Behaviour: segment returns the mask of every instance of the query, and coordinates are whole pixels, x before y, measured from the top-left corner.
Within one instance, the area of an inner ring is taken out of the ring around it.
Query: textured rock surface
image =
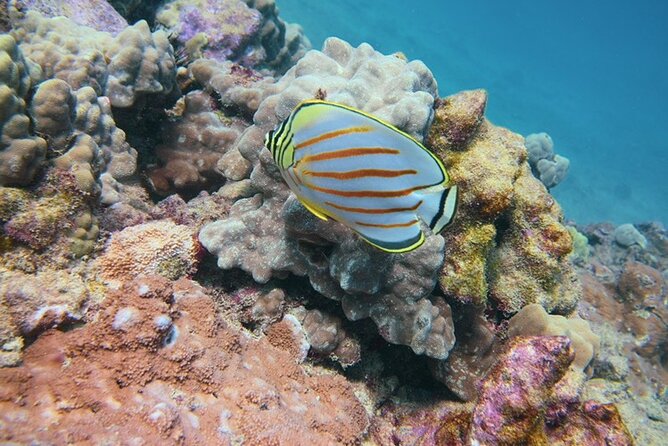
[[[99,233],[96,217],[92,213],[91,194],[80,187],[78,179],[71,172],[57,169],[50,169],[34,190],[28,191],[15,188],[0,187],[0,223],[2,227],[0,234],[2,256],[0,262],[2,266],[27,272],[33,272],[45,266],[52,268],[62,267],[71,261],[73,257],[79,257],[92,253]]]
[[[64,16],[70,19],[77,24],[87,26],[99,31],[104,31],[114,35],[120,33],[128,24],[124,18],[105,0],[9,0],[12,5],[21,11],[36,10],[46,17],[51,18],[59,16]]]
[[[0,312],[3,316],[0,326],[0,367],[19,364],[21,348],[24,344],[24,338],[34,338],[46,330],[82,321],[89,302],[90,291],[80,275],[70,272],[45,270],[34,275],[0,269]]]
[[[564,383],[564,376],[574,355],[566,337],[517,337],[511,340],[480,386],[480,394],[475,402],[467,405],[442,402],[425,405],[388,406],[383,414],[373,420],[371,435],[378,444],[462,445],[513,445],[517,444],[538,445],[552,444],[561,445],[579,444],[592,446],[604,444],[631,445],[633,440],[614,405],[581,400],[578,392],[570,393],[564,389],[574,390],[569,383]]]
[[[563,216],[559,206],[539,181],[534,178],[527,163],[527,154],[522,137],[485,121],[478,126],[464,126],[474,134],[457,136],[461,140],[471,141],[465,147],[455,151],[444,126],[458,119],[467,122],[478,122],[482,112],[480,94],[462,93],[465,97],[458,99],[446,99],[437,107],[435,120],[427,139],[428,146],[442,158],[453,182],[460,187],[460,198],[456,216],[452,225],[442,234],[445,239],[445,262],[438,278],[443,293],[465,303],[486,304],[491,297],[502,311],[513,314],[528,303],[539,303],[550,312],[568,313],[573,310],[581,294],[576,275],[569,261],[572,244],[571,236],[562,223]],[[462,118],[461,106],[455,109],[451,104],[466,103],[471,103],[470,110],[474,117]]]
[[[226,61],[234,61],[248,67],[267,67],[282,73],[295,63],[311,46],[298,25],[286,25],[278,16],[278,11],[274,1],[236,0],[173,0],[166,3],[156,14],[156,21],[172,33],[176,42],[189,59],[205,58],[221,62]]]
[[[340,377],[317,373],[305,374],[288,352],[271,346],[266,339],[252,339],[218,318],[211,299],[195,283],[185,280],[173,283],[157,277],[147,277],[125,284],[122,290],[107,297],[97,319],[84,327],[65,333],[53,330],[43,336],[27,350],[22,367],[1,370],[0,415],[2,441],[89,442],[99,444],[109,442],[131,443],[148,438],[162,443],[198,444],[247,442],[254,444],[354,444],[360,441],[368,425],[367,415],[346,381]],[[35,429],[31,423],[15,423],[16,419],[41,420],[42,429]]]
[[[96,265],[103,279],[112,283],[121,283],[130,277],[142,274],[158,274],[170,279],[176,279],[194,274],[199,260],[200,249],[191,228],[166,220],[151,222],[130,227],[112,235],[104,252],[96,261]]]

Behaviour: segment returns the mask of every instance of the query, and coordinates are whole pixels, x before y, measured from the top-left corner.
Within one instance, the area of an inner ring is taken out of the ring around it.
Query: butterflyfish
[[[284,121],[266,135],[265,143],[290,189],[307,209],[322,220],[332,219],[346,225],[375,247],[387,252],[399,253],[414,250],[426,240],[420,222],[429,226],[433,233],[439,233],[449,224],[454,215],[457,201],[457,186],[449,184],[449,177],[441,161],[423,145],[406,133],[374,116],[348,106],[321,100],[308,100],[300,103]]]

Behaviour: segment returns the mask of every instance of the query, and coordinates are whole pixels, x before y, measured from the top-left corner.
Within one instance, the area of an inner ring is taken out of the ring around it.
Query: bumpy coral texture
[[[460,187],[460,198],[454,223],[442,234],[445,239],[445,261],[439,277],[440,286],[445,294],[465,303],[484,304],[492,298],[503,312],[513,313],[530,303],[539,303],[550,312],[568,313],[572,311],[582,293],[569,258],[572,247],[572,238],[562,223],[563,217],[561,209],[542,184],[531,174],[522,137],[507,130],[496,126],[481,118],[482,111],[480,95],[465,94],[471,105],[463,108],[461,99],[447,98],[438,105],[434,121],[427,139],[427,145],[442,158],[453,183]],[[469,110],[474,116],[467,120],[480,125],[466,127],[471,134],[457,138],[470,141],[464,147],[456,145],[449,135],[452,120],[461,120],[462,108]]]
[[[0,370],[0,379],[4,384],[0,392],[1,441],[25,442],[36,441],[61,443],[128,444],[144,439],[163,444],[360,444],[368,425],[368,417],[350,385],[341,377],[312,370],[308,374],[300,368],[289,352],[273,346],[264,338],[256,340],[218,318],[212,299],[194,282],[183,280],[173,283],[159,277],[143,277],[124,285],[122,290],[107,295],[97,318],[86,326],[67,332],[53,330],[40,337],[27,351],[22,367]],[[16,423],[17,419],[34,420],[41,428],[29,422]]]
[[[218,62],[207,59],[198,59],[188,66],[194,79],[208,91],[214,91],[220,98],[222,106],[239,110],[242,115],[251,118],[266,97],[275,93],[278,89],[274,84],[274,79],[270,77],[265,77],[253,70],[228,61],[224,62]]]
[[[202,57],[217,61],[235,61],[247,67],[268,67],[281,73],[294,64],[310,47],[310,43],[303,35],[301,28],[296,25],[286,25],[278,16],[278,11],[273,0],[258,2],[251,0],[224,0],[220,1],[208,0],[174,0],[165,4],[156,14],[156,20],[175,35],[175,40],[189,58],[194,59]]]
[[[248,176],[251,165],[233,146],[246,126],[244,121],[235,117],[228,117],[223,113],[215,110],[213,101],[207,94],[200,91],[192,91],[181,99],[177,105],[180,109],[177,116],[168,122],[164,129],[163,143],[156,148],[156,155],[161,162],[159,166],[149,169],[148,175],[154,190],[162,194],[167,194],[175,190],[198,191],[217,185],[225,178],[239,180]]]
[[[567,174],[570,162],[567,158],[554,153],[554,145],[550,136],[546,133],[539,133],[526,136],[525,143],[529,156],[528,160],[534,175],[549,189],[554,187],[564,180]]]
[[[203,245],[218,258],[218,266],[224,269],[239,267],[252,274],[257,282],[266,282],[273,276],[283,276],[287,273],[308,276],[314,288],[325,296],[341,301],[347,317],[353,320],[370,317],[377,323],[380,332],[388,341],[408,345],[418,353],[445,359],[454,341],[449,306],[441,299],[431,296],[436,272],[443,260],[441,236],[428,237],[426,244],[415,252],[400,256],[383,253],[369,246],[346,228],[334,222],[323,222],[312,215],[289,193],[267,149],[263,148],[264,134],[284,119],[300,101],[325,94],[327,99],[356,107],[374,114],[421,138],[430,121],[436,86],[433,76],[421,62],[407,62],[395,56],[382,56],[365,43],[356,49],[339,39],[328,39],[322,52],[311,51],[280,79],[272,88],[274,92],[263,100],[254,116],[254,124],[242,136],[237,145],[239,152],[253,164],[245,198],[237,199],[227,218],[205,226],[199,235]]]
[[[108,96],[113,107],[131,107],[138,98],[150,94],[169,95],[175,88],[175,63],[172,48],[164,31],[150,32],[148,25],[144,20],[126,28],[114,38],[111,34],[78,25],[65,17],[47,18],[35,11],[28,11],[22,19],[17,22],[13,34],[26,56],[37,63],[42,69],[42,79],[56,78],[66,81],[75,91],[86,85],[94,89],[97,95]]]
[[[30,131],[30,119],[26,113],[25,99],[28,91],[32,84],[29,65],[24,58],[14,39],[8,35],[0,35],[0,42],[0,186],[11,185],[25,185],[31,182],[44,161],[47,145],[43,138],[32,135]]]
[[[76,176],[82,189],[92,192],[96,187],[96,182],[101,172],[107,172],[116,179],[121,180],[129,178],[135,173],[137,152],[125,140],[125,133],[116,127],[112,115],[109,99],[105,97],[98,97],[92,87],[83,87],[74,93],[66,82],[59,79],[52,79],[41,83],[35,93],[31,106],[31,111],[35,124],[35,131],[47,138],[50,144],[47,156],[53,159],[53,164],[60,169],[70,169]]]
[[[196,271],[199,258],[199,246],[190,227],[183,225],[178,225],[168,220],[163,220],[132,226],[112,235],[104,252],[97,260],[96,264],[102,278],[112,283],[119,283],[127,278],[140,274],[159,274],[168,278],[175,279],[192,274]]]
[[[354,338],[348,335],[340,319],[336,317],[322,312],[318,310],[306,310],[302,308],[296,311],[299,320],[304,331],[311,350],[315,355],[323,356],[327,356],[339,362],[344,368],[355,364],[361,359],[361,354],[359,342]]]
[[[105,55],[109,60],[108,67],[108,78],[105,95],[109,97],[112,104],[117,107],[128,107],[134,104],[137,97],[148,94],[169,94],[175,87],[175,64],[172,48],[164,31],[157,31],[151,34],[148,24],[143,20],[122,31],[106,48]]]

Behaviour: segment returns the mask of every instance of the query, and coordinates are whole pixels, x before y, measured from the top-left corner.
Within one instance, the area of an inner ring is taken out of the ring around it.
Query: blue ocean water
[[[422,59],[438,79],[440,96],[445,96],[464,89],[485,88],[489,94],[487,116],[494,122],[524,135],[544,131],[551,135],[555,144],[555,152],[571,160],[568,178],[551,191],[564,209],[566,217],[582,224],[606,220],[621,223],[654,220],[668,225],[668,106],[668,2],[652,0],[624,1],[589,1],[565,0],[557,2],[522,0],[503,2],[493,0],[463,1],[424,0],[416,4],[405,0],[318,0],[277,0],[282,19],[302,25],[315,48],[320,48],[325,38],[335,35],[355,45],[367,42],[386,55],[400,50],[410,59]]]

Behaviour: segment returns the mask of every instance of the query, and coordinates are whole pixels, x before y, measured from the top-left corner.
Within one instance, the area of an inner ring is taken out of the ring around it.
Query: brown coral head
[[[435,101],[435,118],[427,138],[427,144],[437,152],[445,150],[459,150],[464,149],[467,143],[477,132],[483,120],[487,101],[487,94],[485,90],[472,90],[458,93]]]

